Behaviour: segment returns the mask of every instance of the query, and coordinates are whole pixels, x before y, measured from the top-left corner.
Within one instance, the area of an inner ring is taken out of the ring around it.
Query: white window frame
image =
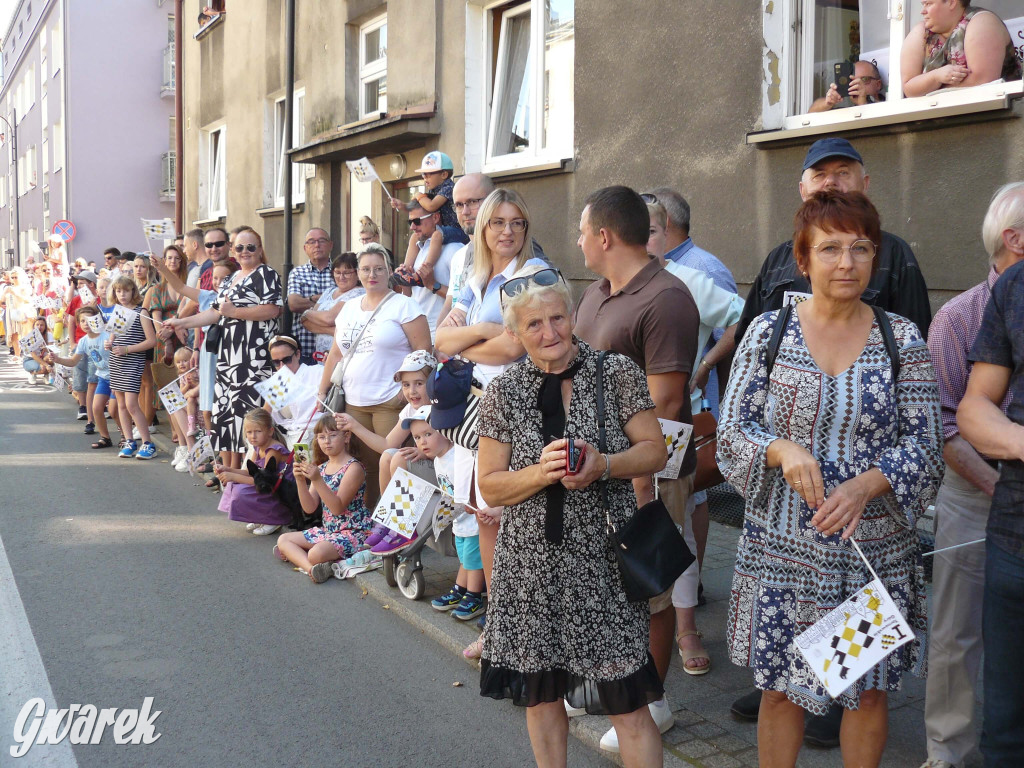
[[[62,169],[65,161],[65,138],[62,119],[54,123],[52,129],[52,137],[53,171],[55,172]]]
[[[284,206],[284,163],[290,161],[285,153],[284,138],[284,114],[285,96],[279,96],[272,103],[270,129],[272,150],[270,192],[274,206],[280,208]],[[305,89],[296,89],[293,100],[293,146],[301,146],[304,142],[304,109]],[[292,174],[292,201],[293,205],[305,202],[305,177],[302,169],[295,167]]]
[[[199,192],[201,216],[205,219],[215,219],[227,216],[226,166],[227,132],[226,124],[222,121],[208,126],[201,131],[199,166],[200,171]],[[217,136],[217,152],[213,150],[214,136]]]
[[[545,47],[544,0],[524,0],[519,4],[500,10],[508,2],[485,2],[467,7],[467,40],[466,63],[467,101],[467,140],[466,157],[467,171],[477,167],[486,173],[496,173],[548,169],[558,167],[574,157],[574,123],[561,127],[561,132],[549,125],[548,147],[538,146],[543,136],[543,87],[545,71],[544,52]],[[531,76],[533,80],[531,108],[531,145],[521,152],[499,155],[493,154],[496,126],[492,120],[492,106],[504,91],[503,63],[505,55],[507,18],[529,12],[531,16]],[[492,13],[503,13],[498,36],[498,51],[494,50]],[[489,76],[491,60],[496,62],[494,80]]]
[[[360,26],[358,38],[359,112],[360,120],[387,112],[387,96],[385,92],[383,104],[378,103],[378,108],[367,112],[365,93],[365,86],[371,82],[387,77],[387,58],[386,47],[384,56],[364,64],[366,49],[366,39],[368,34],[387,26],[387,14],[385,13]]]
[[[858,107],[814,113],[802,111],[810,106],[813,81],[813,68],[801,64],[814,58],[814,34],[802,34],[803,29],[814,29],[815,0],[784,0],[775,4],[772,14],[763,10],[763,60],[765,86],[762,92],[762,130],[747,134],[747,143],[762,143],[823,134],[1009,108],[1011,99],[1024,95],[1024,80],[994,83],[964,89],[953,89],[918,97],[905,97],[902,92],[900,52],[904,40],[917,19],[911,17],[911,0],[888,0],[889,18],[889,67],[887,96],[885,101]],[[777,67],[778,97],[772,98],[769,87],[776,77],[772,67]]]

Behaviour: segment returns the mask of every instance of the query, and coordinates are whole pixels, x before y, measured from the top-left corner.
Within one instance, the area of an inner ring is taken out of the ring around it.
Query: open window
[[[532,167],[573,157],[574,99],[574,0],[519,0],[488,7],[484,21],[485,47],[490,76],[485,85],[485,103],[484,170],[493,171]]]
[[[387,15],[384,14],[361,26],[359,32],[359,119],[376,116],[387,111]]]
[[[227,216],[226,193],[226,125],[219,125],[202,130],[200,146],[200,206],[201,216],[205,219],[215,219]]]
[[[785,0],[763,6],[764,57],[763,128],[777,135],[748,135],[751,142],[923,119],[1006,107],[1007,100],[1024,92],[1021,81],[991,84],[962,89],[944,89],[937,93],[910,99],[903,97],[900,57],[903,42],[912,27],[921,20],[921,0]],[[869,61],[877,67],[883,82],[879,102],[812,114],[808,111],[815,100],[824,97],[835,78],[834,67],[841,62]],[[1018,0],[989,0],[983,6],[1000,16],[1007,25],[1019,56],[1024,57],[1024,5]]]
[[[291,162],[286,154],[285,139],[285,99],[283,96],[274,101],[273,118],[273,191],[274,207],[282,207],[284,203],[284,180],[286,163]],[[293,146],[301,146],[304,142],[303,128],[304,96],[304,89],[295,93],[293,101]],[[292,170],[292,204],[304,202],[304,174],[301,166]]]

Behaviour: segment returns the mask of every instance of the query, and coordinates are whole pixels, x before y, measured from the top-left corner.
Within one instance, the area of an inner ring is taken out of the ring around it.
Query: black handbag
[[[214,324],[207,329],[204,342],[205,351],[212,354],[219,354],[220,347],[223,339],[224,329],[220,324]]]
[[[621,526],[617,526],[611,521],[607,481],[600,482],[602,502],[606,515],[607,535],[617,560],[625,594],[630,602],[642,602],[667,591],[681,574],[693,563],[695,559],[661,499],[656,499],[635,511],[631,519]],[[599,439],[598,448],[601,453],[607,453],[604,387],[604,361],[609,352],[601,351],[598,362],[596,393]]]

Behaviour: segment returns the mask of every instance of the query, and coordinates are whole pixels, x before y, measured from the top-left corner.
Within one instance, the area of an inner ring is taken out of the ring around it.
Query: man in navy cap
[[[931,320],[931,312],[926,285],[910,246],[901,238],[883,230],[879,253],[879,267],[862,296],[864,301],[905,317],[916,323],[922,334],[926,336]],[[799,185],[800,198],[805,201],[815,193],[827,190],[868,192],[870,179],[861,156],[848,140],[830,137],[816,141],[807,152]],[[745,307],[736,331],[736,345],[753,319],[764,312],[781,309],[786,292],[810,293],[810,283],[798,271],[794,257],[792,241],[787,241],[774,249],[768,256],[747,295]]]
[[[926,285],[910,246],[901,238],[883,230],[879,252],[879,265],[861,299],[914,321],[923,335],[927,334],[931,321],[931,312]],[[830,137],[816,141],[806,153],[798,191],[804,201],[816,193],[827,190],[868,192],[869,179],[861,156],[848,140]],[[745,306],[736,330],[737,345],[752,320],[762,313],[782,308],[786,292],[810,293],[810,282],[799,273],[793,253],[793,244],[791,240],[776,247],[768,256],[747,295]],[[838,746],[842,708],[834,703],[829,713],[820,717],[807,717],[804,741],[815,746]],[[761,691],[755,690],[732,703],[731,711],[740,718],[757,721]]]

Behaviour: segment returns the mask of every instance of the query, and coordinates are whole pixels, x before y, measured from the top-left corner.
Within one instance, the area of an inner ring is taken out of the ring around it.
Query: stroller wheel
[[[393,588],[398,586],[395,573],[395,562],[396,558],[393,556],[386,556],[382,558],[382,572],[388,586]]]
[[[399,589],[404,596],[411,600],[419,600],[424,595],[425,589],[425,579],[421,569],[411,570],[415,567],[413,563],[406,561],[402,561],[397,566],[395,573]]]

